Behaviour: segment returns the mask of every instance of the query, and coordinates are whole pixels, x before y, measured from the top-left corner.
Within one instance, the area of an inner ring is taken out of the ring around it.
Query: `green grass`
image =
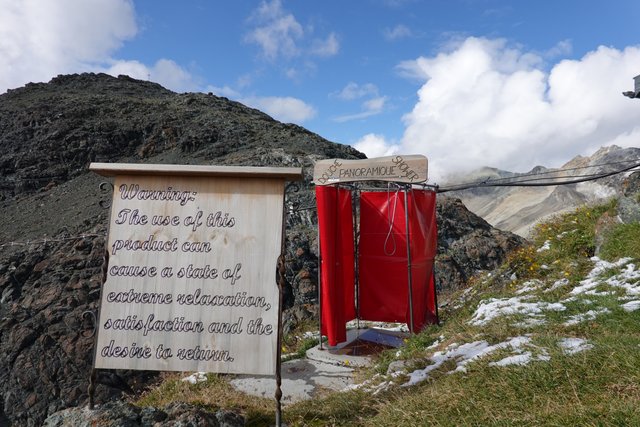
[[[640,258],[640,223],[620,224],[609,232],[606,240],[600,250],[600,255],[603,259],[610,260],[614,260],[623,257],[627,257]]]
[[[598,284],[597,291],[614,291],[613,295],[579,295],[572,300],[570,291],[582,281],[593,266],[591,259],[596,249],[596,231],[602,215],[615,215],[615,201],[601,206],[580,208],[570,214],[559,216],[537,227],[531,245],[513,253],[497,271],[472,278],[469,290],[461,290],[449,296],[450,302],[441,312],[442,326],[432,326],[407,340],[401,351],[391,350],[381,354],[376,365],[358,376],[370,384],[358,390],[330,393],[322,397],[284,407],[284,421],[291,426],[597,426],[640,425],[640,311],[626,312],[620,307],[623,291],[606,284]],[[172,400],[194,401],[212,408],[223,407],[237,410],[246,415],[253,426],[273,424],[273,401],[244,397],[230,388],[223,376],[211,376],[209,382],[192,386],[170,381],[145,396],[138,404],[153,405]],[[526,334],[532,345],[522,348],[536,356],[548,356],[549,361],[533,361],[523,366],[490,366],[491,362],[513,355],[512,349],[498,350],[466,365],[466,372],[452,372],[457,366],[456,360],[448,360],[430,374],[428,379],[412,387],[402,387],[408,376],[389,377],[386,373],[390,363],[403,359],[408,372],[431,365],[434,351],[446,352],[450,345],[486,341],[490,346]],[[500,317],[477,327],[469,322],[481,301],[491,298],[506,299],[518,297],[520,302],[545,301],[550,303],[564,301],[565,311],[543,311],[544,324],[524,328],[516,325],[529,316],[521,314]],[[636,224],[612,225],[606,229],[599,257],[613,261],[625,256],[640,262],[640,226]],[[585,339],[592,348],[572,355],[565,354],[558,342],[565,338]],[[606,308],[609,312],[573,325],[565,324],[572,316]],[[533,279],[539,285],[525,297],[515,293]],[[306,348],[305,339],[288,339],[290,348]],[[566,284],[550,292],[544,292],[560,280],[566,280]],[[619,268],[602,273],[603,279],[619,274]],[[384,381],[391,383],[375,394],[370,391]]]

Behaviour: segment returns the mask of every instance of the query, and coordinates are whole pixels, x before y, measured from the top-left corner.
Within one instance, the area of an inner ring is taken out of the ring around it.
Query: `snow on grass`
[[[572,295],[583,294],[592,291],[604,281],[598,278],[604,273],[609,270],[623,266],[627,264],[631,261],[631,258],[622,258],[617,261],[612,263],[601,259],[597,257],[592,257],[591,259],[595,264],[592,270],[588,273],[586,278],[580,282],[579,286],[576,286],[571,292]],[[625,280],[629,280],[630,277],[634,276],[635,268],[634,264],[630,264],[632,267],[630,272],[628,268],[620,274],[620,283]],[[612,283],[616,283],[615,279]],[[603,282],[608,283],[608,280]]]
[[[519,336],[497,344],[491,345],[485,340],[462,344],[451,344],[443,351],[439,351],[433,354],[430,359],[432,364],[423,369],[416,370],[408,374],[409,378],[407,382],[403,384],[403,387],[411,386],[419,383],[429,378],[430,373],[439,368],[446,362],[452,360],[456,361],[456,368],[449,373],[460,372],[466,372],[467,365],[474,361],[487,356],[499,350],[508,349],[516,353],[518,357],[510,356],[498,362],[493,362],[497,366],[505,366],[517,363],[520,364],[528,363],[534,359],[530,352],[525,352],[522,348],[529,347],[536,347],[531,344],[531,338],[527,336]],[[535,360],[548,360],[545,350]]]
[[[561,303],[535,302],[530,302],[524,301],[532,298],[529,296],[520,296],[522,297],[504,298],[492,298],[481,302],[469,323],[475,326],[482,326],[499,317],[511,315],[522,315],[535,319],[541,317],[544,311],[563,311],[567,308]]]
[[[584,313],[579,314],[572,316],[570,316],[568,320],[563,324],[566,326],[570,326],[575,325],[584,321],[593,320],[597,317],[602,314],[610,313],[610,310],[606,308],[602,308],[600,309],[590,310]]]
[[[501,317],[517,315],[525,318],[512,325],[526,328],[545,324],[545,313],[550,311],[561,312],[566,310],[565,304],[571,302],[580,302],[586,304],[596,304],[597,300],[591,301],[583,297],[587,295],[603,296],[613,294],[608,290],[597,289],[601,286],[608,286],[625,292],[626,296],[619,299],[627,302],[621,306],[626,311],[640,310],[640,272],[629,258],[623,258],[615,262],[608,262],[593,256],[593,268],[578,285],[570,289],[570,281],[565,278],[557,280],[548,288],[544,289],[546,282],[539,280],[530,280],[524,283],[516,291],[517,296],[501,298],[490,298],[480,302],[469,323],[474,326],[485,326],[492,321]],[[434,353],[429,359],[430,365],[406,374],[409,378],[402,386],[406,387],[417,384],[429,378],[432,372],[442,368],[446,362],[454,361],[456,366],[447,373],[466,372],[468,365],[499,350],[507,350],[511,353],[499,360],[490,362],[488,366],[503,367],[514,365],[526,365],[535,361],[550,361],[548,349],[532,345],[530,335],[511,338],[504,342],[492,345],[485,340],[479,340],[467,343],[449,345],[446,349]],[[558,345],[566,355],[571,355],[594,348],[586,339],[572,337],[559,339]],[[571,326],[586,321],[594,320],[599,316],[612,312],[607,308],[596,306],[585,312],[566,317],[563,326]],[[569,293],[569,297],[557,302],[535,301],[535,292],[548,293],[564,287]],[[396,377],[401,372],[393,372]]]
[[[522,285],[523,286],[518,289],[514,292],[518,295],[521,295],[527,293],[531,293],[531,292],[539,290],[544,284],[545,283],[540,280],[535,279],[524,282]]]
[[[550,250],[551,246],[551,244],[550,240],[546,240],[543,245],[539,248],[537,250],[538,253],[545,251]]]
[[[588,274],[586,278],[579,283],[571,292],[572,295],[581,295],[604,296],[613,295],[614,291],[599,291],[595,288],[602,285],[607,285],[612,288],[616,288],[623,291],[626,295],[619,298],[623,301],[628,297],[635,297],[640,295],[640,273],[635,264],[630,262],[632,258],[622,258],[615,262],[609,262],[602,260],[597,257],[593,257],[592,260],[595,264],[593,268]],[[614,269],[620,269],[617,273],[607,278],[600,278],[605,272],[613,272]],[[633,308],[633,303],[628,306]]]
[[[640,270],[637,270],[635,264],[629,262],[621,272],[609,278],[604,282],[611,286],[623,289],[627,295],[632,296],[640,295]]]
[[[570,355],[593,348],[593,345],[588,343],[585,339],[579,338],[564,338],[559,340],[558,344],[563,350],[564,354]]]
[[[622,308],[627,312],[631,312],[640,309],[640,300],[632,300],[622,305]]]
[[[205,372],[196,372],[187,377],[183,378],[182,377],[182,381],[187,382],[194,385],[201,382],[205,382],[207,381],[207,377]]]
[[[547,288],[542,292],[548,293],[560,288],[569,284],[569,280],[567,278],[563,278],[554,282],[551,287]]]

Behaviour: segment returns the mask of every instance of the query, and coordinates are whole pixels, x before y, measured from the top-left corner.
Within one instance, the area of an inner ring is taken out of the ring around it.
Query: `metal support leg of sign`
[[[281,232],[281,252],[277,264],[278,307],[277,334],[276,357],[275,377],[276,381],[276,388],[274,396],[276,401],[276,427],[282,426],[282,404],[281,406],[282,392],[281,388],[282,380],[281,372],[282,356],[282,317],[284,288],[286,284],[286,244],[285,239],[286,235],[285,231],[287,222],[286,195],[288,189],[292,188],[294,192],[299,191],[299,186],[294,183],[289,183],[285,188],[283,195],[283,208]]]
[[[405,187],[404,192],[405,227],[406,231],[405,233],[406,241],[407,260],[408,280],[409,313],[409,329],[412,334],[414,333],[413,327],[414,323],[413,297],[412,280],[412,264],[411,255],[410,232],[409,220],[408,205],[408,196],[409,194],[408,187]]]
[[[276,388],[275,392],[276,406],[276,426],[279,427],[282,425],[282,415],[281,400],[282,396],[281,383],[282,383],[281,372],[282,326],[282,312],[283,292],[285,284],[285,255],[283,251],[278,260],[278,277],[279,299],[278,324],[277,347],[276,366],[276,370],[275,374],[276,378]]]

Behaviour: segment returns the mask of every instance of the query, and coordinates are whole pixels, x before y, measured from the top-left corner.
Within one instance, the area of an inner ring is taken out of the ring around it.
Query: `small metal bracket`
[[[97,316],[95,311],[91,310],[87,310],[82,313],[83,325],[86,318],[90,323],[90,328],[83,328],[81,335],[86,338],[91,338],[95,336],[97,328]]]
[[[100,183],[99,187],[102,193],[106,193],[108,192],[113,193],[114,189],[114,185],[110,182],[104,181]],[[107,199],[109,200],[103,200],[99,201],[99,206],[105,209],[107,209],[111,207],[111,198]]]

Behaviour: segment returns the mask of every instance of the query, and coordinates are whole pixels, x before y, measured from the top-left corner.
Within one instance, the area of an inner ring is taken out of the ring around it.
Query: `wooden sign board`
[[[240,168],[196,166],[92,164],[90,169],[107,176],[115,176],[108,244],[109,259],[106,280],[103,287],[96,347],[95,368],[176,371],[193,371],[274,375],[277,362],[279,295],[276,279],[277,260],[282,247],[284,184],[286,180],[301,179],[301,170],[297,168]]]
[[[409,183],[422,183],[427,181],[427,157],[420,155],[397,155],[370,159],[356,160],[330,159],[317,161],[314,167],[314,185],[327,185],[345,182],[367,181],[371,180]]]

